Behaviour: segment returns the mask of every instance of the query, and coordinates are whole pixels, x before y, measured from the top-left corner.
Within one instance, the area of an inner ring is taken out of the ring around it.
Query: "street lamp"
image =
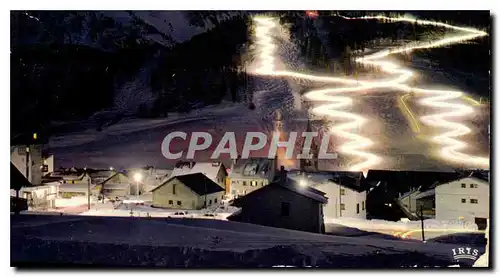
[[[307,186],[307,182],[305,180],[301,179],[299,182],[299,184],[300,186],[305,187]]]
[[[136,192],[138,196],[139,193],[139,183],[142,179],[143,177],[141,173],[137,172],[136,172],[133,177],[136,182]]]

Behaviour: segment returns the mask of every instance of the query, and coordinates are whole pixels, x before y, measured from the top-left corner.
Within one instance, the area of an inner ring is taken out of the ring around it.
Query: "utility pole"
[[[87,175],[88,185],[88,193],[87,191],[88,199],[88,210],[90,210],[91,204],[90,198],[91,192],[90,185],[91,187],[91,180],[89,176],[88,176],[86,172],[84,173]]]
[[[29,177],[30,167],[30,148],[29,144],[28,144],[25,150],[26,150],[26,178],[29,182],[30,180],[30,175]]]
[[[203,194],[205,194],[204,207],[206,210],[207,206],[207,193],[206,182],[206,178],[204,178],[204,189],[205,193]]]
[[[424,224],[423,209],[423,205],[420,205],[420,209],[421,225],[422,241],[425,241],[424,230]]]

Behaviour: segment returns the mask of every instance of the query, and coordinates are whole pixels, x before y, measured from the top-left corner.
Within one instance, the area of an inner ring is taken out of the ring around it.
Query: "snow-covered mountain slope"
[[[182,11],[138,11],[133,13],[147,24],[154,27],[160,32],[164,34],[168,34],[172,39],[174,43],[181,43],[188,40],[196,35],[207,31],[215,27],[214,23],[223,21],[242,14],[242,12],[201,12],[201,13]]]
[[[131,44],[157,43],[166,47],[171,47],[178,43],[184,42],[196,35],[207,31],[214,27],[216,23],[222,22],[232,17],[241,15],[241,12],[199,12],[177,11],[54,11],[26,11],[12,13],[13,22],[29,29],[29,31],[13,33],[14,43],[19,44],[34,44],[52,42],[67,44],[82,45],[107,51],[111,51],[125,48]]]
[[[38,103],[41,94],[57,113],[61,120],[79,118],[96,112],[94,118],[109,117],[119,119],[123,115],[137,113],[140,105],[153,102],[156,96],[152,87],[152,73],[162,61],[162,57],[177,45],[186,42],[195,36],[204,33],[228,19],[241,16],[242,12],[154,11],[13,11],[11,15],[11,50],[15,57],[11,68],[20,82],[13,85],[15,93],[27,98],[18,101],[27,107],[29,102]],[[79,102],[84,108],[74,107],[69,99],[73,98],[78,101],[86,97],[93,100],[88,103]],[[79,81],[87,83],[85,88],[77,85]],[[34,90],[33,96],[24,94]],[[27,115],[20,114],[17,118],[22,118]]]

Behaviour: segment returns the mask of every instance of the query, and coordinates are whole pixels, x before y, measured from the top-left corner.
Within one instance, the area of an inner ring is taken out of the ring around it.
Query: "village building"
[[[325,196],[329,199],[327,204],[323,208],[325,218],[338,218],[342,217],[355,218],[359,218],[366,219],[366,203],[367,193],[364,184],[366,180],[362,172],[332,171],[307,171],[293,170],[288,173],[288,177],[305,186],[310,186],[325,193]]]
[[[140,188],[142,187],[142,183],[134,180],[130,178],[123,172],[116,172],[116,173],[101,183],[97,186],[100,190],[102,195],[106,198],[111,199],[123,199],[130,195],[136,195],[140,194]]]
[[[58,194],[59,198],[68,198],[77,197],[81,196],[88,197],[89,191],[91,196],[99,196],[100,192],[100,190],[96,185],[89,182],[86,184],[82,183],[72,184],[67,183],[59,185]]]
[[[77,168],[73,167],[74,168],[67,169],[61,168],[58,170],[51,173],[44,177],[44,178],[48,179],[52,178],[53,179],[60,178],[62,184],[88,184],[88,183],[91,179],[86,169]]]
[[[87,169],[87,172],[91,180],[91,183],[94,184],[98,185],[109,178],[115,174],[116,174],[116,171],[108,169]]]
[[[237,159],[233,161],[229,172],[226,193],[234,197],[242,196],[267,185],[273,181],[275,177],[276,167],[275,159],[261,158],[251,158],[249,159]]]
[[[197,210],[211,206],[220,204],[224,195],[225,189],[203,173],[194,173],[190,174],[173,176],[152,190],[152,204],[154,207],[178,209],[184,209]]]
[[[15,198],[18,197],[24,199],[26,204],[26,208],[39,209],[44,209],[51,208],[55,207],[55,199],[57,198],[58,194],[59,183],[57,182],[49,183],[42,185],[33,186],[25,177],[16,167],[12,162],[11,164],[11,197]],[[15,199],[10,201],[16,201]]]
[[[30,183],[36,185],[41,184],[41,180],[43,175],[43,166],[42,149],[42,145],[38,144],[26,145],[23,144],[19,145],[15,145],[11,146],[11,161],[14,166],[25,176]]]
[[[235,199],[233,205],[242,209],[228,217],[228,220],[251,223],[260,225],[304,231],[316,233],[324,233],[325,229],[324,223],[323,208],[329,201],[324,192],[322,192],[309,186],[303,186],[293,179],[287,178],[285,173],[282,173],[281,178],[268,185],[253,191],[237,199]]]
[[[435,189],[435,207],[437,220],[462,220],[466,222],[473,222],[477,224],[480,229],[484,230],[486,227],[486,223],[490,216],[490,194],[489,171],[474,171],[465,176],[449,182],[438,185]]]
[[[423,190],[422,187],[414,188],[408,192],[401,195],[397,200],[397,204],[399,204],[405,213],[411,213],[407,215],[410,219],[414,220],[418,219],[422,216],[425,218],[435,218],[435,188],[438,183],[435,183],[427,188],[426,190]]]
[[[419,189],[420,188],[411,188],[411,190],[403,194],[400,194],[398,200],[401,204],[403,206],[412,214],[416,214],[417,210],[417,205],[416,196],[420,194],[421,193]]]
[[[150,166],[139,168],[130,168],[126,170],[128,177],[132,180],[134,180],[135,175],[139,173],[143,187],[141,187],[141,193],[147,193],[162,183],[171,176],[173,169],[163,169],[157,168]]]
[[[405,218],[412,220],[420,220],[420,204],[423,208],[424,216],[428,218],[432,218],[434,213],[432,202],[429,194],[433,194],[428,190],[432,190],[437,184],[444,183],[457,179],[460,174],[453,170],[445,171],[417,171],[375,170],[369,170],[366,178],[366,182],[368,191],[367,198],[367,209],[371,217],[388,220],[395,221]]]

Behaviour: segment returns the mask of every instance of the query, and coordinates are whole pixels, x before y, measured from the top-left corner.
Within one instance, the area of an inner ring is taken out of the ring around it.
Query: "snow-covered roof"
[[[460,176],[451,180],[437,184],[436,186],[439,186],[453,182],[459,181],[468,178],[473,178],[489,184],[489,171],[483,170],[472,170],[474,171],[466,172],[460,172]]]
[[[328,198],[325,197],[325,193],[310,186],[302,186],[296,181],[290,178],[286,178],[285,182],[283,182],[279,179],[260,189],[254,191],[242,197],[235,200],[234,205],[238,207],[242,200],[250,196],[255,194],[266,193],[267,189],[268,189],[274,186],[279,186],[317,201],[324,204],[328,202]]]
[[[435,189],[432,189],[422,192],[415,196],[415,199],[419,199],[435,195]]]
[[[290,190],[317,201],[321,203],[326,203],[328,202],[328,198],[324,196],[326,194],[325,193],[310,186],[302,186],[297,182],[289,178],[287,178],[286,182],[283,183],[278,181],[274,183],[286,188]]]
[[[199,173],[187,174],[179,175],[171,177],[167,180],[158,186],[152,189],[151,192],[152,192],[170,182],[174,178],[178,180],[188,187],[194,192],[200,196],[217,192],[224,191],[224,188],[220,186],[215,182],[209,178],[205,174]]]
[[[398,198],[401,199],[402,199],[407,197],[411,195],[412,194],[417,193],[418,195],[419,191],[418,189],[413,189],[403,194]]]
[[[87,192],[88,190],[88,184],[85,184],[81,183],[79,184],[63,184],[59,185],[59,191],[62,192]],[[92,184],[90,186],[91,190],[92,189],[96,186]]]
[[[365,179],[362,172],[336,171],[323,171],[311,172],[296,170],[292,170],[287,173],[288,177],[296,181],[305,180],[312,185],[316,185],[330,183],[334,183],[343,187],[347,189],[359,192],[361,192],[365,190],[361,187],[362,183]]]
[[[213,181],[217,183],[217,175],[219,171],[223,166],[222,162],[179,162],[172,171],[169,177],[198,173],[202,173]]]
[[[107,189],[107,190],[111,189],[115,189],[119,190],[128,189],[128,188],[130,184],[124,183],[107,183],[103,185],[103,189]]]
[[[89,172],[90,179],[91,178],[108,178],[115,174],[116,172],[112,170],[105,169],[103,170],[97,170]]]
[[[55,171],[51,173],[49,177],[60,177],[64,179],[65,180],[70,180],[68,181],[75,180],[82,180],[87,173],[86,173],[82,171]]]
[[[249,176],[258,176],[266,178],[268,173],[272,170],[274,170],[273,165],[273,159],[263,158],[251,158],[247,159],[238,159],[234,165],[233,165],[229,174],[229,178],[239,178]]]
[[[49,189],[53,187],[55,185],[49,185],[45,184],[45,185],[36,186],[28,187],[24,187],[20,190],[23,192],[31,192],[41,189],[45,189],[49,188]],[[60,183],[56,184],[59,185],[59,184]]]

